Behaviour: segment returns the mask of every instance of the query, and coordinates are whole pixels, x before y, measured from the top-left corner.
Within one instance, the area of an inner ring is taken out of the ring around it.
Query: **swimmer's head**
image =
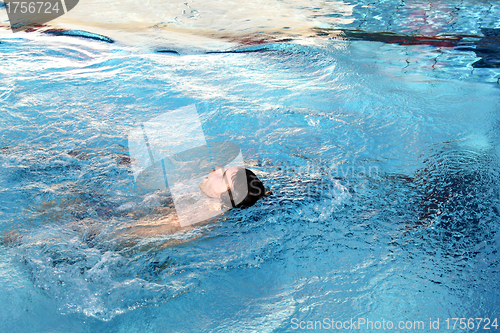
[[[215,168],[206,178],[201,181],[200,186],[201,191],[210,197],[215,198],[219,198],[225,206],[234,208],[247,207],[254,205],[259,199],[270,194],[270,192],[266,193],[264,186],[255,174],[251,171],[242,167],[234,166],[227,169],[220,167]]]

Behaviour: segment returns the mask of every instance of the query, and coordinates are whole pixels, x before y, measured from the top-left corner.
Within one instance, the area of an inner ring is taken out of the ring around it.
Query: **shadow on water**
[[[401,221],[405,226],[400,235],[394,237],[393,244],[407,251],[409,256],[413,258],[424,252],[426,259],[431,261],[435,267],[440,267],[440,277],[434,281],[445,280],[454,276],[467,276],[473,284],[483,279],[488,279],[488,272],[495,273],[498,262],[496,254],[498,235],[500,184],[498,161],[496,155],[488,150],[480,151],[458,147],[456,143],[447,143],[443,148],[437,151],[424,161],[424,167],[417,171],[412,179],[399,179],[402,186],[414,189],[405,196],[410,208],[405,220]]]
[[[437,47],[445,47],[454,48],[458,51],[470,51],[475,53],[480,59],[470,65],[474,68],[500,68],[500,29],[494,28],[481,28],[482,35],[460,35],[456,34],[431,36],[427,35],[410,35],[401,33],[385,32],[373,32],[358,30],[342,30],[314,29],[317,35],[322,36],[327,36],[333,33],[336,34],[340,31],[340,36],[349,40],[375,41],[389,44],[408,45],[427,45]]]

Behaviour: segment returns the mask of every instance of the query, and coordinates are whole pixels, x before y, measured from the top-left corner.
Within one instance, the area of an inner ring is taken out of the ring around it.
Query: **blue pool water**
[[[497,6],[485,4],[466,14],[456,14],[452,23],[421,15],[429,25],[419,23],[419,7],[428,3],[413,4],[417,28],[403,27],[403,10],[396,4],[380,2],[393,10],[392,15],[377,14],[373,3],[354,3],[353,22],[336,27],[365,32],[349,38],[335,36],[324,26],[310,39],[248,45],[208,53],[186,47],[159,53],[160,47],[140,47],[88,38],[40,33],[0,34],[1,69],[0,104],[0,232],[21,235],[9,245],[0,245],[0,332],[296,332],[294,323],[365,318],[374,321],[409,322],[424,321],[424,332],[431,331],[429,321],[440,319],[440,331],[463,332],[458,327],[445,329],[446,318],[498,318],[500,313],[499,276],[500,161],[499,156],[500,86],[495,54],[499,49],[494,38],[465,37],[454,45],[438,46],[434,40],[409,44],[374,32],[397,33],[410,39],[419,31],[427,36],[438,30],[485,37],[481,29],[492,28]],[[173,235],[143,238],[138,244],[122,244],[112,235],[138,220],[136,213],[155,215],[155,208],[170,200],[168,191],[138,191],[128,161],[127,134],[133,128],[168,111],[195,103],[208,142],[232,141],[240,146],[246,163],[275,194],[248,209],[230,211],[206,225]],[[433,4],[446,13],[466,4]],[[475,16],[483,18],[478,26],[470,22]],[[174,240],[188,241],[165,247]],[[468,331],[484,331],[484,325]]]

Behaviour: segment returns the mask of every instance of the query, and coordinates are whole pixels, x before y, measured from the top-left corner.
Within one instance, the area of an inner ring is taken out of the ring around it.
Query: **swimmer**
[[[221,167],[217,167],[206,177],[200,182],[199,187],[200,191],[206,196],[213,199],[217,199],[220,203],[221,213],[229,209],[236,208],[246,208],[254,205],[259,199],[264,198],[272,194],[271,190],[266,192],[263,184],[257,176],[250,170],[242,167],[233,166],[228,168]],[[144,214],[140,211],[134,211],[126,213],[125,215],[137,220],[130,226],[117,231],[112,238],[125,239],[125,244],[120,240],[121,245],[133,245],[138,238],[159,235],[166,235],[193,228],[192,226],[181,227],[173,205],[155,207],[153,214]],[[81,231],[84,241],[90,245],[99,234],[98,230],[93,228],[89,218],[70,223],[71,226]],[[13,245],[19,242],[21,238],[20,232],[14,231],[6,233],[0,237],[0,244],[9,245]],[[209,221],[202,221],[199,224],[205,223]]]
[[[219,198],[224,206],[228,208],[243,208],[253,206],[260,198],[269,196],[271,193],[270,191],[266,192],[263,184],[253,172],[248,169],[236,166],[227,169],[222,167],[217,167],[206,177],[201,181],[199,186],[201,191],[206,195],[212,198]]]
[[[221,207],[221,212],[234,208],[246,208],[254,205],[259,199],[264,198],[272,194],[271,190],[266,192],[263,184],[260,180],[251,170],[237,166],[233,166],[228,168],[221,167],[217,167],[206,177],[200,182],[199,187],[202,193],[210,198],[219,200]],[[152,220],[150,215],[141,219],[134,225],[120,232],[120,236],[131,237],[142,237],[171,234],[183,230],[189,230],[191,226],[182,227],[179,222],[176,214],[173,214],[172,208],[167,208],[160,217]]]

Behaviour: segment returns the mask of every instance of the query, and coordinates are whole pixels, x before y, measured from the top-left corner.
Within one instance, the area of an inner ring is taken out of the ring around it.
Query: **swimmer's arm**
[[[185,229],[186,228],[181,227],[179,222],[175,214],[168,214],[170,215],[155,219],[151,219],[147,217],[143,218],[138,221],[132,226],[123,229],[118,232],[118,237],[135,238],[140,238],[153,236],[160,235],[167,235],[172,234]]]
[[[141,238],[173,234],[180,231],[186,231],[193,228],[193,226],[180,227],[176,214],[172,217],[170,216],[163,219],[161,223],[157,222],[152,225],[144,224],[144,221],[138,222],[133,226],[121,230],[116,235],[118,242],[118,249],[121,251],[148,251],[154,248],[158,249],[177,245],[191,241],[200,236],[191,237],[188,239],[168,239],[160,243],[148,243],[143,245],[139,245]]]
[[[152,226],[142,225],[133,226],[119,232],[119,236],[124,237],[136,237],[140,238],[153,236],[160,235],[168,235],[179,231],[183,228],[179,226],[166,224],[167,225],[156,225]]]

